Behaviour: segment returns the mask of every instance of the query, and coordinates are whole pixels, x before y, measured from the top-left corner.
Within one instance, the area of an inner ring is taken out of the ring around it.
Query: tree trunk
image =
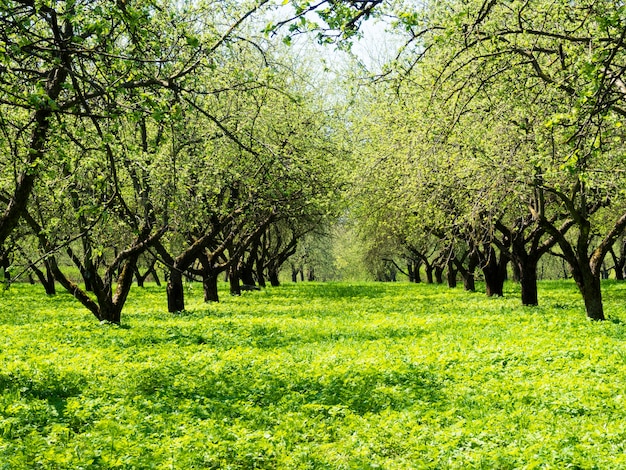
[[[203,276],[204,302],[219,302],[218,285],[218,274],[209,274]]]
[[[468,274],[462,275],[463,280],[464,290],[468,292],[474,292],[476,291],[475,282],[474,272],[470,273],[466,273]]]
[[[16,186],[4,211],[0,216],[0,247],[4,243],[17,225],[26,209],[31,194],[38,176],[39,169],[45,153],[52,116],[52,106],[44,105],[35,111],[33,117],[34,127],[24,163],[25,170],[17,177]],[[57,99],[69,74],[69,68],[66,63],[69,52],[59,52],[57,57],[60,65],[47,74],[48,81],[43,83],[50,103],[54,103]],[[68,51],[70,48],[63,48]]]
[[[434,269],[435,278],[435,282],[438,284],[443,284],[443,271],[444,271],[443,267],[437,266],[435,266]]]
[[[151,271],[153,279],[156,285],[160,287],[161,286],[161,282],[159,278],[158,274],[155,268],[153,267]]]
[[[487,296],[503,296],[503,288],[506,277],[506,267],[508,260],[501,252],[499,261],[495,250],[493,247],[489,247],[486,251],[485,260],[484,258],[482,269],[485,280],[486,292]]]
[[[461,275],[465,291],[471,292],[475,292],[475,270],[478,265],[479,260],[478,256],[476,252],[472,251],[463,256],[463,258],[467,257],[467,266],[464,265],[463,261],[457,260],[459,259],[455,257],[453,260],[454,264],[458,271]]]
[[[256,267],[256,275],[259,287],[266,287],[266,283],[262,260],[258,259],[255,265]]]
[[[236,268],[232,265],[229,271],[230,294],[234,296],[241,296],[241,291],[239,275]]]
[[[497,273],[491,272],[489,270],[483,269],[485,279],[486,295],[490,297],[495,296],[503,296],[503,291],[504,279],[500,277]]]
[[[172,313],[181,312],[185,310],[184,298],[183,274],[175,267],[171,269],[166,288],[168,304],[168,312]]]
[[[538,305],[537,273],[537,261],[533,258],[528,258],[517,262],[513,264],[518,267],[519,279],[521,290],[521,295],[522,305],[527,306],[534,306]]]
[[[600,281],[599,279],[593,279],[585,285],[581,291],[584,299],[587,317],[592,320],[597,321],[605,320],[603,309],[603,305]]]
[[[452,262],[449,262],[447,268],[447,284],[449,288],[455,288],[457,285],[457,271],[454,267]]]
[[[244,285],[249,285],[251,286],[256,284],[253,272],[251,266],[248,266],[244,264],[244,265],[240,266],[239,272],[240,280]]]
[[[427,277],[426,283],[428,284],[432,284],[433,282],[433,267],[428,265],[427,264],[425,268],[426,272],[426,279]]]
[[[500,275],[500,271],[497,262],[490,262],[482,268],[483,273],[485,281],[486,294],[490,297],[493,296],[503,296],[504,277]]]
[[[583,298],[585,306],[587,317],[592,320],[597,321],[605,320],[603,309],[600,275],[594,275],[592,268],[582,264],[582,267],[572,267],[572,273],[575,281]]]
[[[421,263],[417,262],[415,262],[413,266],[413,269],[414,283],[421,283],[422,281],[421,276],[421,272],[420,267],[421,269]]]
[[[277,270],[272,268],[269,268],[268,273],[268,278],[272,287],[276,287],[280,286],[279,275]]]
[[[410,260],[408,263],[407,261],[407,266],[408,278],[409,282],[415,282],[415,277],[413,269],[413,264]]]
[[[105,304],[100,303],[100,310],[99,308],[100,317],[101,321],[108,322],[116,324],[121,324],[121,309],[114,305],[110,301]]]
[[[519,264],[517,263],[512,263],[513,278],[512,278],[514,282],[521,282],[522,273],[521,272],[521,268]]]
[[[138,267],[136,267],[135,270],[135,276],[137,284],[138,287],[143,288],[144,286],[145,276],[142,276],[140,272]]]
[[[44,260],[44,264],[46,271],[45,275],[41,270],[35,268],[33,269],[39,280],[44,288],[46,294],[50,296],[56,295],[56,286],[54,276],[48,260]]]
[[[618,281],[624,281],[624,267],[626,262],[626,258],[624,254],[626,248],[622,245],[621,253],[619,258],[612,247],[609,252],[612,258],[614,263],[615,279]]]

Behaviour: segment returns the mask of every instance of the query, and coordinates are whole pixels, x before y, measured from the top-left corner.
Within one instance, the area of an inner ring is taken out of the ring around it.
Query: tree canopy
[[[521,284],[523,305],[537,305],[537,268],[547,254],[567,262],[591,319],[604,319],[600,279],[609,253],[622,279],[624,266],[616,251],[626,227],[624,152],[626,11],[622,5],[607,1],[558,2],[489,0],[428,2],[340,1],[161,2],[157,0],[105,2],[12,0],[0,5],[0,268],[4,274],[12,264],[23,263],[54,293],[55,280],[77,297],[98,319],[118,323],[130,286],[143,264],[155,275],[157,262],[167,278],[169,311],[184,310],[183,277],[203,280],[206,301],[217,300],[217,275],[227,273],[234,295],[243,287],[278,283],[278,270],[291,258],[292,272],[304,273],[304,266],[315,259],[333,271],[321,247],[332,244],[333,225],[354,228],[358,235],[364,260],[378,280],[391,280],[401,271],[411,280],[441,281],[444,271],[451,287],[459,274],[468,290],[482,274],[488,295],[500,295],[509,268]],[[403,45],[384,67],[371,74],[348,53],[368,21],[379,20]],[[344,83],[316,84],[330,61],[294,51],[295,38],[313,33],[318,42],[342,51]],[[315,279],[313,263],[306,270]]]

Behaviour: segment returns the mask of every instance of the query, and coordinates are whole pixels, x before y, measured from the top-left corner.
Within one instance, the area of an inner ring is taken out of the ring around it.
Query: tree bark
[[[229,271],[229,276],[230,294],[234,296],[241,296],[241,289],[239,275],[237,269],[232,265]]]
[[[486,293],[488,297],[497,296],[503,296],[503,290],[504,282],[506,279],[506,267],[508,260],[502,252],[499,261],[493,246],[486,249],[486,259],[484,259],[482,269],[485,280]]]
[[[33,271],[37,277],[44,288],[46,295],[51,296],[56,295],[56,286],[55,281],[50,264],[48,260],[44,260],[45,273],[41,270],[35,266],[32,267]]]
[[[252,266],[248,266],[246,262],[239,267],[238,273],[239,271],[240,281],[245,285],[249,285],[251,286],[256,284],[252,268]]]
[[[168,312],[172,313],[185,311],[184,296],[183,275],[177,268],[171,268],[169,277],[166,288],[168,305]]]
[[[219,302],[218,285],[218,274],[209,274],[203,276],[204,302]]]
[[[439,266],[435,266],[434,269],[435,278],[435,282],[438,284],[443,284],[443,271],[444,271],[443,267]]]
[[[24,164],[25,169],[17,178],[15,189],[5,210],[0,216],[0,246],[4,243],[18,223],[24,212],[38,176],[38,169],[44,154],[50,129],[50,122],[53,113],[51,106],[47,105],[35,111],[33,118],[35,124]],[[49,81],[46,85],[46,92],[51,102],[56,101],[69,72],[69,67],[64,63],[49,73]],[[68,61],[67,53],[61,53],[59,59],[63,62]]]
[[[268,278],[272,287],[278,287],[280,286],[279,275],[277,270],[270,268],[268,271]]]
[[[457,286],[457,271],[454,267],[454,265],[452,261],[448,263],[447,270],[447,284],[449,288],[456,288]]]
[[[582,271],[588,271],[583,268],[582,270],[578,270],[573,276],[581,294],[585,305],[586,313],[588,318],[595,321],[600,321],[605,320],[602,297],[601,286],[601,281],[599,276],[595,276],[591,271],[587,272]]]
[[[537,260],[531,257],[529,257],[522,262],[513,263],[518,267],[520,287],[521,287],[521,297],[522,305],[527,306],[534,306],[538,305],[537,273]]]
[[[426,277],[426,283],[429,284],[433,284],[433,267],[429,265],[425,265]]]
[[[414,278],[413,282],[416,283],[422,283],[420,267],[421,269],[421,263],[419,262],[414,262],[413,267],[413,278]]]

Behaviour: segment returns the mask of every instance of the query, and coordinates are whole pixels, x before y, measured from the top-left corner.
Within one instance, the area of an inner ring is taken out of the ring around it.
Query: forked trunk
[[[46,271],[45,273],[35,266],[32,267],[33,271],[37,277],[44,288],[45,292],[48,296],[56,295],[56,288],[54,276],[49,261],[45,259],[44,263]]]
[[[101,321],[109,322],[116,324],[120,324],[121,320],[121,306],[115,305],[111,302],[107,302],[106,304],[100,304],[100,317]]]

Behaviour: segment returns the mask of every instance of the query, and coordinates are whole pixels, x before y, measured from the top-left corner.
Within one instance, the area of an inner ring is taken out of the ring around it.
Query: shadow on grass
[[[366,284],[328,283],[303,283],[299,284],[285,284],[280,287],[280,292],[288,296],[292,293],[299,298],[318,299],[372,298],[378,298],[389,294],[393,284],[374,284],[370,283]]]
[[[219,350],[227,350],[239,347],[247,347],[267,350],[277,348],[282,348],[293,344],[336,343],[349,341],[356,342],[416,338],[428,333],[423,329],[415,326],[411,327],[403,325],[385,325],[380,327],[355,329],[351,327],[347,327],[330,331],[322,327],[314,329],[283,328],[275,325],[253,324],[244,322],[226,321],[214,324],[210,330],[204,326],[188,327],[181,327],[175,326],[164,329],[155,329],[140,336],[129,337],[124,339],[124,346],[151,346],[159,344],[168,344],[176,347],[199,346],[205,346]]]
[[[203,371],[201,377],[187,377],[183,370],[180,377],[167,367],[151,367],[137,372],[132,381],[134,385],[130,393],[152,397],[149,402],[166,398],[175,401],[180,398],[196,401],[195,412],[196,417],[218,419],[222,416],[235,417],[240,411],[251,407],[278,408],[283,412],[306,411],[310,413],[322,413],[332,407],[345,409],[357,414],[379,413],[386,409],[404,409],[417,403],[438,402],[443,399],[439,380],[431,371],[419,365],[405,364],[393,370],[351,368],[338,370],[329,370],[322,374],[308,375],[307,371],[262,367],[250,363],[230,364],[219,372]]]

